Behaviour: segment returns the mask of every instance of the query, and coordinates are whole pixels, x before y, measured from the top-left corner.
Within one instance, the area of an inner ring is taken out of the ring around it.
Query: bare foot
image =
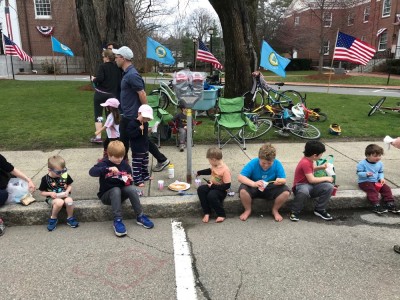
[[[222,223],[225,219],[224,217],[217,217],[216,221],[214,222],[218,223]]]
[[[208,223],[209,221],[209,215],[207,214],[205,215],[204,216],[202,220],[203,223]]]
[[[274,217],[275,221],[280,222],[284,219],[283,218],[279,213],[278,211],[272,211],[272,213]]]
[[[251,213],[251,210],[246,211],[246,209],[240,216],[240,220],[245,221],[247,220]]]

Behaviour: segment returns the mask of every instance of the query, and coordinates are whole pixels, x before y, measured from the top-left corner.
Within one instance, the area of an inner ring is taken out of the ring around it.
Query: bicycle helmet
[[[291,118],[294,120],[299,120],[304,119],[304,116],[305,118],[303,107],[302,109],[301,105],[297,104],[298,105],[294,105],[291,109],[293,116]]]
[[[335,135],[340,135],[341,133],[341,128],[338,124],[332,123],[334,124],[330,124],[329,131],[330,134]]]

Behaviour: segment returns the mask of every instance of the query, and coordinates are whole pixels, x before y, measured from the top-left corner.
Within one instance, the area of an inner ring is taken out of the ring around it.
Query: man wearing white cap
[[[120,98],[122,114],[122,118],[120,124],[120,140],[124,143],[126,151],[128,152],[129,146],[129,138],[126,133],[126,129],[130,121],[135,120],[138,114],[138,110],[141,105],[147,103],[144,81],[138,72],[134,67],[131,60],[133,59],[134,55],[131,49],[127,46],[123,46],[118,49],[111,49],[116,56],[115,59],[117,66],[123,69],[123,77],[121,83],[121,89]],[[160,171],[166,167],[169,163],[169,160],[161,153],[159,151],[157,147],[153,142],[149,141],[149,152],[156,158],[158,162],[154,170],[155,171]]]

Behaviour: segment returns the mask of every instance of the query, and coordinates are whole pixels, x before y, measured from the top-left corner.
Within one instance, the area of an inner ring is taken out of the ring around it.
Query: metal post
[[[196,70],[196,47],[197,37],[192,37],[193,45],[193,64],[192,69],[195,70]]]
[[[192,109],[188,107],[187,112],[187,160],[187,183],[191,184],[192,180]]]
[[[213,32],[212,30],[208,30],[210,31],[210,51],[212,54],[212,40]],[[211,63],[210,66],[210,74],[212,77],[213,73],[212,75],[213,67]]]

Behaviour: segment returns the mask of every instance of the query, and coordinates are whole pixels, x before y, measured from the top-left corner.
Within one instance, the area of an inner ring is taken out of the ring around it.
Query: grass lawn
[[[0,150],[31,150],[36,149],[45,150],[80,147],[92,147],[89,138],[94,135],[93,102],[93,92],[86,83],[66,81],[24,81],[0,80],[0,105],[2,128],[0,135]],[[397,125],[400,117],[397,113],[388,113],[384,115],[378,112],[369,118],[367,115],[370,109],[368,102],[374,103],[380,98],[375,96],[353,96],[317,93],[307,93],[307,103],[309,107],[320,107],[322,111],[328,114],[328,120],[323,123],[313,123],[321,130],[322,138],[341,140],[342,139],[381,139],[386,135],[399,136]],[[202,124],[196,127],[194,137],[194,143],[215,143],[215,136],[213,132],[213,122],[206,117],[201,117]],[[296,137],[282,138],[272,130],[255,142],[259,143],[269,140],[274,141],[278,140],[303,141]],[[329,123],[337,123],[342,126],[342,136],[333,136],[328,134]],[[389,106],[396,105],[398,98],[388,98],[385,104]],[[155,87],[149,84],[146,91],[149,91]],[[172,145],[175,141],[171,139],[168,143]],[[170,112],[173,112],[173,108],[169,107]]]

